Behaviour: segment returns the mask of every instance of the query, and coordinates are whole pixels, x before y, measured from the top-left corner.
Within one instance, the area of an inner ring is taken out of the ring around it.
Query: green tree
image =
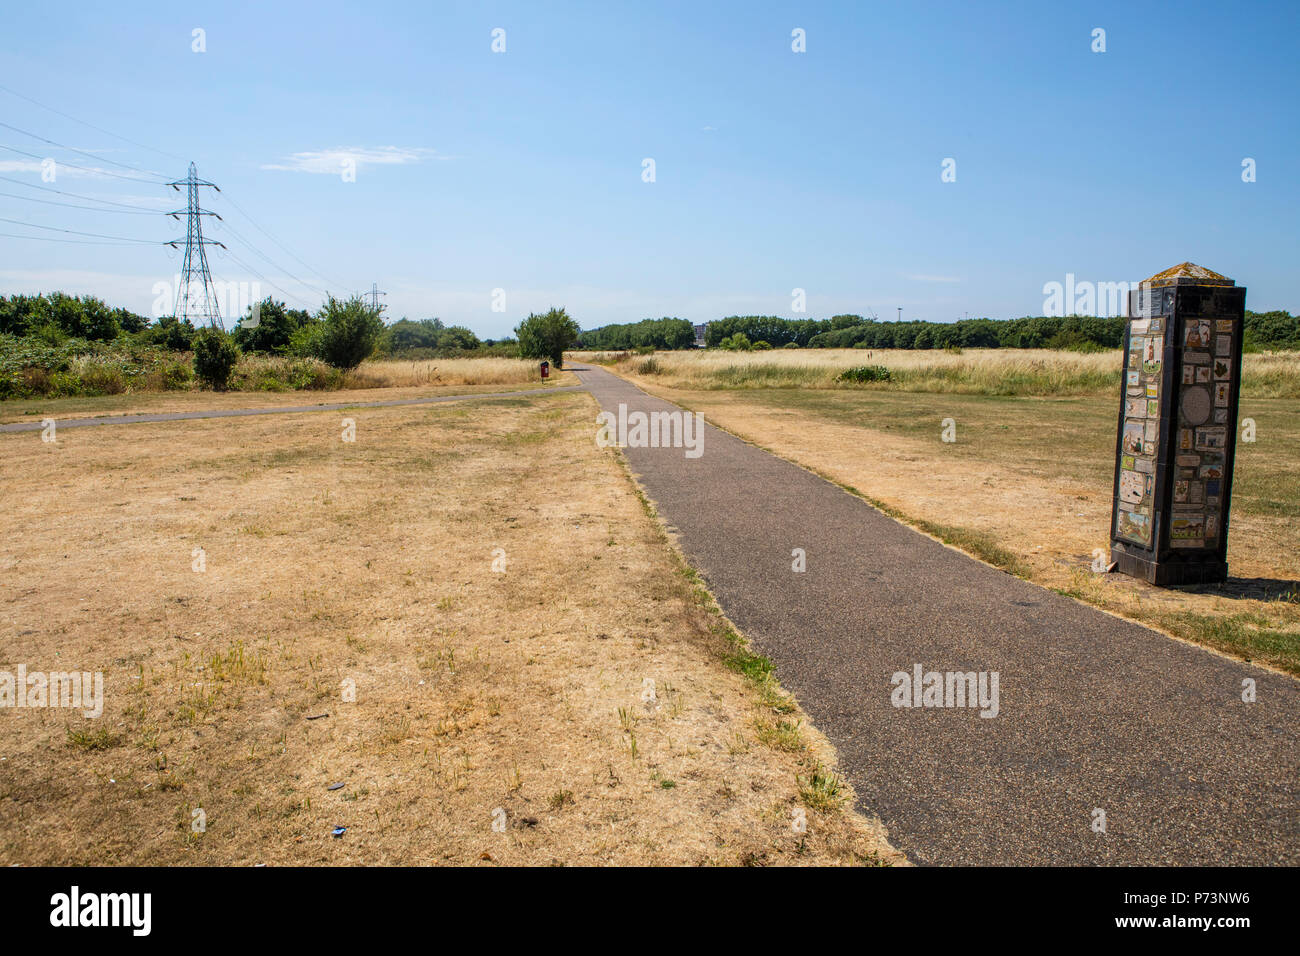
[[[578,324],[562,309],[553,308],[545,314],[531,314],[514,330],[519,343],[521,356],[525,358],[549,359],[556,368],[562,367],[563,351],[577,342],[579,335]]]
[[[462,326],[453,326],[445,329],[438,335],[437,348],[441,350],[452,351],[470,351],[478,349],[481,343],[476,335],[470,330]]]
[[[32,296],[19,294],[6,299],[0,297],[0,332],[18,336],[31,334],[51,321],[48,301],[42,295]]]
[[[192,351],[196,330],[191,321],[187,319],[180,321],[173,317],[164,317],[159,320],[160,328],[165,329],[162,340],[166,347],[175,351]]]
[[[433,349],[438,347],[440,335],[445,328],[441,319],[435,318],[414,321],[404,318],[387,327],[386,331],[387,345],[386,352],[397,353],[417,349]]]
[[[249,307],[248,314],[241,318],[233,333],[234,339],[242,351],[283,354],[289,351],[293,333],[310,321],[310,315],[304,310],[288,309],[284,302],[277,302],[269,296],[256,306],[257,312],[257,323],[253,325],[253,307]]]
[[[91,296],[77,297],[55,292],[49,296],[49,314],[53,321],[67,335],[88,340],[107,341],[116,338],[121,330],[112,312],[103,301]]]
[[[239,356],[239,350],[230,336],[221,330],[211,327],[203,327],[195,333],[193,341],[195,375],[212,388],[219,390],[226,388]]]
[[[149,319],[121,307],[112,309],[112,318],[123,332],[133,334],[143,332],[149,325]]]
[[[380,315],[380,309],[368,305],[358,294],[345,301],[330,296],[318,314],[321,325],[312,346],[317,356],[334,367],[346,370],[354,369],[372,354],[385,327]]]

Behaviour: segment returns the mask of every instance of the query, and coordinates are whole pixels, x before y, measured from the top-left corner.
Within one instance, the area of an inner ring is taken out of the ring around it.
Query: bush
[[[167,390],[184,390],[194,378],[193,368],[187,363],[175,361],[166,363],[161,370],[162,387]]]
[[[0,334],[0,398],[53,397],[114,394],[140,389],[185,388],[193,375],[189,357],[120,339],[113,343],[92,342],[82,339],[67,339],[52,346],[36,334],[21,338]]]
[[[325,363],[319,359],[258,354],[244,354],[232,374],[231,387],[241,391],[266,391],[277,392],[306,389],[313,390],[329,390],[341,388],[346,373]]]
[[[1105,347],[1080,330],[1072,329],[1059,331],[1046,341],[1045,347],[1049,349],[1072,351],[1082,353],[1094,353],[1106,351]]]
[[[81,375],[82,386],[89,394],[117,395],[127,391],[127,381],[120,368],[109,366],[95,365],[87,367]]]
[[[313,318],[308,324],[292,333],[288,350],[288,354],[301,358],[317,358],[320,354],[323,335],[323,322]]]
[[[373,353],[385,328],[378,308],[368,306],[360,296],[353,296],[345,302],[330,296],[318,315],[320,322],[319,329],[309,334],[315,356],[335,367],[345,370],[353,370]]]
[[[888,368],[877,365],[852,367],[844,370],[836,378],[836,382],[849,383],[886,382],[891,381],[891,374]]]
[[[215,328],[207,327],[196,331],[193,342],[195,375],[204,383],[214,389],[221,390],[226,388],[239,357],[239,351],[231,338],[224,332]]]

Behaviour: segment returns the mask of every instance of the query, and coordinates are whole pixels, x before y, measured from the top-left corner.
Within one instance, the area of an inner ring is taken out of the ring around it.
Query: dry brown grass
[[[373,384],[330,391],[241,392],[181,391],[135,392],[110,396],[14,399],[0,402],[0,423],[41,420],[46,417],[61,419],[127,414],[180,412],[219,409],[274,408],[376,401],[552,388],[581,384],[575,374],[563,372],[553,373],[545,382],[539,379],[518,383],[461,384],[431,383],[387,386],[381,389]]]
[[[342,443],[337,415],[312,414],[71,430],[46,446],[35,433],[0,435],[3,644],[0,668],[103,670],[106,712],[97,721],[59,710],[0,710],[0,862],[31,864],[553,864],[842,863],[896,861],[877,828],[846,809],[818,766],[834,755],[806,722],[788,749],[761,740],[774,721],[803,719],[788,703],[724,666],[726,631],[631,488],[620,458],[593,442],[594,403],[585,393],[357,412],[356,443]],[[807,809],[807,835],[792,832],[792,812]],[[206,833],[190,829],[196,807],[207,813]],[[340,700],[344,680],[355,681],[356,703]],[[195,548],[205,549],[206,571],[191,570]],[[504,810],[505,832],[492,829],[496,809]],[[503,548],[507,570],[492,569]]]
[[[1123,355],[1120,350],[1087,354],[1039,349],[900,350],[831,349],[779,349],[753,352],[703,351],[659,352],[650,357],[621,353],[576,353],[601,364],[614,364],[621,373],[679,389],[800,388],[926,392],[963,394],[1064,396],[1106,394],[1118,387]],[[1259,397],[1300,397],[1300,352],[1246,354],[1243,363],[1243,386],[1247,394]],[[881,366],[891,371],[891,381],[866,384],[839,382],[836,377],[847,369],[864,365]]]
[[[454,358],[413,361],[395,360],[367,361],[345,376],[344,388],[385,388],[419,386],[445,386],[520,385],[528,383],[540,383],[539,362],[532,360],[505,358]]]

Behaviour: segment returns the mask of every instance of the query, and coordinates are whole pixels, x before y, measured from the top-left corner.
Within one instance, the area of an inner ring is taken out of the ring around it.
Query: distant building
[[[694,325],[694,332],[695,338],[694,343],[696,348],[704,348],[706,343],[706,337],[707,323],[705,324]]]

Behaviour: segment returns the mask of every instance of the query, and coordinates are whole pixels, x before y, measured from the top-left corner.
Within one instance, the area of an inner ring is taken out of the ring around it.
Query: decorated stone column
[[[1111,556],[1119,571],[1161,586],[1224,581],[1227,577],[1226,552],[1230,498],[1235,450],[1246,289],[1211,270],[1186,262],[1151,277],[1130,293],[1114,479]]]

